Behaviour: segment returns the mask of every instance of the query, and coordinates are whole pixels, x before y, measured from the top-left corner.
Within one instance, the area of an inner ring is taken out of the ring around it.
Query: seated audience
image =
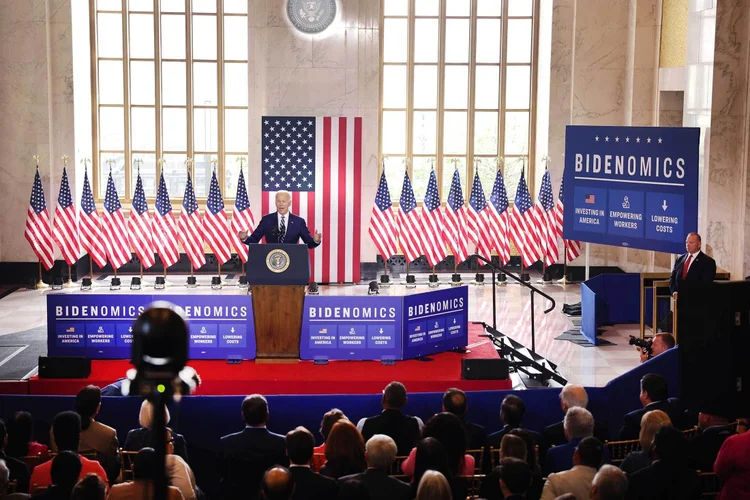
[[[24,493],[29,493],[29,471],[25,463],[6,454],[4,448],[7,441],[6,429],[4,421],[0,418],[0,460],[4,461],[9,471],[10,481],[17,481],[17,491]]]
[[[357,428],[362,434],[365,441],[376,434],[384,434],[389,436],[396,442],[399,456],[407,455],[419,438],[423,425],[421,419],[404,414],[402,410],[408,402],[407,392],[405,386],[399,382],[393,381],[387,385],[383,392],[382,401],[382,414],[375,416],[361,419],[357,424]]]
[[[676,403],[668,400],[668,388],[666,379],[660,375],[656,374],[647,374],[641,379],[640,386],[641,388],[639,397],[643,408],[631,412],[625,415],[622,427],[619,432],[618,437],[619,440],[633,440],[638,438],[642,416],[647,412],[653,410],[662,410],[669,416],[673,426],[679,427],[682,421],[681,412]]]
[[[78,453],[94,453],[98,461],[106,471],[109,483],[114,483],[118,477],[120,472],[119,445],[115,429],[94,420],[101,408],[101,393],[99,387],[90,384],[79,391],[75,400],[75,411],[81,418],[81,432]],[[53,452],[57,451],[54,435],[50,429],[50,446]]]
[[[129,431],[122,449],[128,451],[138,451],[151,443],[151,428],[153,421],[153,404],[144,399],[141,405],[139,416],[139,422],[142,428],[134,429]],[[172,434],[174,441],[175,454],[179,456],[187,462],[188,458],[186,442],[183,436],[168,428]],[[170,417],[169,410],[165,407],[165,422],[169,425]]]
[[[323,443],[320,445],[314,448],[314,454],[324,454],[325,450],[325,442],[334,424],[340,420],[349,420],[340,409],[334,408],[325,413],[322,419],[319,432],[323,439]]]
[[[588,402],[588,396],[584,387],[580,385],[568,384],[560,391],[560,404],[563,414],[567,413],[568,409],[574,407],[580,407],[586,409]],[[563,420],[544,428],[542,435],[545,447],[557,446],[567,442],[564,432]],[[608,438],[608,433],[606,425],[598,421],[595,421],[594,428],[594,436],[604,443]]]
[[[651,452],[654,437],[659,428],[672,425],[668,415],[664,412],[660,410],[652,410],[644,414],[641,421],[639,436],[640,450],[633,451],[626,456],[620,467],[626,474],[631,474],[639,470],[652,464],[653,460],[651,456]]]
[[[452,496],[451,489],[445,476],[438,471],[428,470],[422,477],[419,483],[416,496],[416,500],[452,500]]]
[[[158,469],[157,459],[155,449],[146,447],[140,450],[135,457],[133,465],[133,481],[114,485],[109,493],[108,500],[129,500],[154,499],[154,483]],[[184,498],[179,489],[173,486],[167,486],[167,500],[180,500]]]
[[[186,366],[179,373],[181,395],[193,395],[202,382],[201,378],[194,368]],[[123,396],[122,391],[122,385],[126,378],[121,378],[102,388],[101,391],[102,396],[106,397],[111,396]],[[140,396],[137,394],[129,393],[128,396]]]
[[[0,500],[27,500],[31,497],[25,493],[14,493],[10,494],[8,493],[10,486],[10,473],[5,461],[0,459]],[[408,486],[406,486],[408,491]]]
[[[513,429],[518,428],[522,428],[521,424],[525,410],[525,404],[522,399],[514,395],[508,395],[503,400],[501,405],[500,418],[504,425],[502,429],[488,436],[487,444],[494,448],[499,448],[503,436],[508,433]],[[532,437],[536,445],[542,442],[541,434],[530,430],[526,429]]]
[[[531,484],[526,494],[526,500],[538,500],[541,496],[544,483],[539,466],[536,463],[535,453],[528,453],[529,448],[533,450],[534,444],[529,434],[524,429],[513,429],[502,438],[499,453],[500,462],[503,458],[516,458],[520,460],[526,461],[530,468],[531,476]],[[501,498],[502,494],[499,484],[499,470],[496,466],[495,469],[486,476],[482,482],[480,494],[481,498]]]
[[[486,445],[487,437],[486,428],[467,420],[466,415],[468,408],[468,402],[466,392],[456,388],[451,388],[444,393],[442,405],[442,411],[456,415],[461,421],[466,433],[466,443],[467,449],[473,450],[482,448]]]
[[[750,432],[743,433],[728,437],[722,445],[717,456],[713,469],[724,486],[716,500],[731,500],[743,498],[750,498]]]
[[[658,499],[678,499],[682,500],[697,499],[701,496],[700,480],[697,472],[689,467],[688,456],[688,444],[682,432],[672,427],[665,426],[656,431],[652,452],[654,456],[654,463],[628,476],[628,493],[627,498],[643,500]]]
[[[94,474],[88,474],[76,484],[72,491],[70,500],[105,500],[107,495],[106,490],[106,486],[98,476]]]
[[[48,460],[48,446],[37,442],[33,440],[34,431],[32,415],[28,412],[22,411],[18,411],[6,422],[7,428],[8,441],[4,451],[10,456],[21,460],[25,457],[32,457],[39,456],[41,461],[33,463],[35,464]]]
[[[698,423],[699,433],[690,441],[691,455],[691,465],[695,468],[703,472],[712,472],[715,460],[722,445],[727,438],[736,433],[729,424],[729,419],[721,416],[705,412],[700,412],[698,418]]]
[[[326,442],[325,455],[326,461],[320,471],[321,475],[336,479],[341,477],[364,472],[366,467],[364,439],[358,429],[348,420],[340,420],[333,425]]]
[[[628,480],[625,473],[613,465],[603,465],[595,475],[591,486],[590,495],[591,500],[625,500],[627,495],[628,485]]]
[[[179,456],[174,453],[174,438],[170,430],[166,429],[166,444],[165,471],[170,484],[178,488],[186,500],[196,500],[198,490],[193,472],[189,465]],[[149,447],[153,448],[155,444],[152,440]]]
[[[738,421],[736,432],[738,434],[742,434],[748,432],[749,429],[750,431],[750,419],[748,418],[739,418]]]
[[[602,461],[604,445],[594,437],[585,437],[576,447],[573,457],[573,469],[550,474],[543,488],[541,500],[554,500],[557,496],[567,493],[572,493],[578,498],[586,498],[590,493],[594,477]]]
[[[531,473],[527,463],[521,460],[513,458],[503,458],[497,469],[500,487],[504,500],[512,500],[525,499],[531,480]]]
[[[414,467],[414,473],[411,485],[411,497],[416,496],[419,485],[423,475],[429,470],[440,472],[446,478],[455,498],[465,498],[467,490],[467,482],[460,477],[456,477],[449,464],[449,458],[445,446],[438,440],[432,437],[428,437],[417,443]]]
[[[564,418],[564,428],[565,434],[568,440],[567,444],[553,447],[548,451],[544,468],[544,475],[547,476],[552,473],[567,470],[573,468],[573,458],[574,452],[581,440],[593,435],[594,421],[593,416],[586,409],[578,407],[573,407],[568,410]]]
[[[289,500],[292,496],[294,489],[294,483],[290,471],[284,467],[278,466],[270,469],[264,474],[261,485],[262,498],[268,500]]]
[[[82,475],[82,458],[75,451],[69,450],[63,450],[50,461],[50,479],[51,483],[43,486],[50,486],[41,493],[34,495],[33,499],[46,500],[69,500],[74,487]]]
[[[541,467],[538,462],[538,458],[536,453],[527,451],[525,461],[529,466],[531,473],[532,481],[529,489],[526,495],[526,500],[535,500],[540,499],[544,483]],[[534,442],[532,436],[527,430],[518,428],[510,431],[508,435],[520,437],[526,443],[526,450],[534,450]]]
[[[58,414],[53,420],[52,431],[57,447],[60,451],[69,451],[78,454],[81,430],[81,422],[79,414],[72,411],[66,411]],[[31,476],[31,484],[43,487],[49,486],[52,481],[51,472],[52,462],[46,462],[35,467]],[[81,466],[80,474],[78,479],[82,479],[86,474],[93,473],[97,475],[108,485],[108,477],[100,463],[79,455]],[[76,481],[72,481],[71,488],[75,485]]]
[[[449,467],[453,476],[474,474],[475,460],[473,456],[465,454],[466,448],[466,436],[460,419],[451,413],[444,412],[435,415],[429,419],[422,432],[422,438],[434,438],[441,442],[445,448],[448,457]],[[414,464],[416,453],[416,447],[409,452],[408,458],[402,464],[402,471],[411,478],[414,474]]]
[[[640,354],[640,362],[642,363],[659,355],[674,347],[676,344],[674,337],[669,333],[658,333],[653,339],[651,352],[650,354],[639,348]]]
[[[337,491],[336,481],[313,471],[310,465],[312,461],[315,441],[312,433],[304,427],[298,427],[287,433],[285,439],[286,452],[290,465],[289,470],[294,483],[294,493],[291,497],[296,500],[309,500],[335,498]]]
[[[389,476],[397,451],[397,447],[393,439],[385,435],[375,435],[367,441],[365,455],[368,467],[366,471],[362,473],[341,477],[339,481],[339,500],[360,500],[364,491],[371,500],[408,500],[412,498],[410,486],[399,479]]]

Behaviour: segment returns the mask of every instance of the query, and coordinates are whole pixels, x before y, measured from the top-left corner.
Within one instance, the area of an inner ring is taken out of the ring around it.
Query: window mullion
[[[155,121],[155,154],[156,160],[162,157],[162,132],[161,105],[162,101],[161,96],[161,46],[160,42],[161,38],[161,23],[160,0],[154,0],[154,53],[155,75],[155,99],[154,103]],[[157,161],[156,166],[156,178],[158,183],[160,172],[160,168]]]
[[[470,7],[470,32],[469,53],[468,84],[468,108],[467,141],[468,139],[466,160],[467,174],[466,182],[467,184],[467,193],[471,193],[469,186],[473,182],[474,168],[475,120],[476,56],[477,7],[477,0],[472,0]]]
[[[532,8],[532,47],[530,71],[530,79],[531,91],[529,109],[528,149],[529,163],[529,186],[535,186],[535,170],[530,166],[536,164],[536,104],[538,87],[537,82],[539,39],[539,12],[540,4],[539,0],[534,0]]]
[[[444,115],[445,111],[444,106],[445,80],[445,64],[446,16],[446,4],[447,0],[441,0],[439,7],[439,35],[437,84],[438,84],[436,111],[436,161],[436,172],[438,188],[438,194],[442,189],[444,160],[443,162]]]
[[[124,100],[124,161],[125,189],[124,198],[129,200],[131,195],[132,157],[131,145],[130,108],[131,99],[130,96],[130,76],[129,23],[129,0],[123,0],[123,78]],[[121,198],[124,195],[120,194]]]
[[[414,88],[414,72],[415,28],[415,0],[409,0],[408,24],[407,27],[408,32],[407,75],[409,92],[407,92],[407,111],[405,119],[406,132],[405,159],[411,160],[413,153],[413,138]],[[410,164],[406,167],[413,184],[413,165]]]
[[[217,0],[217,87],[218,107],[217,114],[218,156],[217,175],[219,184],[224,198],[228,197],[225,191],[225,131],[224,80],[224,35],[223,0]]]
[[[507,50],[508,0],[503,0],[501,24],[502,28],[501,39],[500,78],[498,102],[498,138],[497,145],[498,156],[504,156],[505,148],[505,111],[506,105],[505,98],[506,94],[507,58]],[[503,162],[501,168],[505,177],[505,162]]]
[[[188,158],[193,158],[194,154],[194,146],[193,142],[194,134],[194,127],[193,116],[194,112],[193,101],[193,80],[192,25],[192,12],[190,0],[185,0],[186,6],[186,39],[186,53],[186,98],[187,146],[187,150],[186,154]],[[194,162],[190,172],[192,178],[194,178]]]
[[[98,60],[98,45],[97,32],[98,16],[96,8],[96,2],[91,0],[89,5],[90,21],[89,27],[90,47],[91,51],[90,56],[90,78],[91,88],[92,146],[91,169],[90,181],[94,199],[99,199],[98,183],[98,173],[100,168],[99,139],[99,123]]]

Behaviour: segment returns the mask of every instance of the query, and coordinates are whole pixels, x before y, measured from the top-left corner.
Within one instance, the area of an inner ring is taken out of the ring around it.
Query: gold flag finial
[[[87,171],[88,165],[88,164],[92,161],[88,158],[85,157],[80,160],[80,163],[84,165],[84,170]]]
[[[66,167],[68,162],[70,159],[71,158],[67,155],[63,155],[62,154],[61,159],[64,165],[64,167]]]
[[[545,170],[548,170],[551,159],[548,155],[544,155],[542,159],[542,163],[544,164],[545,168]]]
[[[218,163],[218,159],[216,158],[212,158],[210,161],[210,163],[212,166],[214,170],[216,170]]]
[[[405,157],[403,161],[405,168],[408,169],[412,162],[413,161],[409,158]]]
[[[165,161],[163,158],[158,158],[160,159],[157,159],[156,163],[160,169],[161,169]]]
[[[244,164],[247,160],[247,158],[243,156],[240,156],[236,158],[236,163],[237,161],[240,165],[240,169],[244,168]]]
[[[141,158],[135,158],[133,162],[136,166],[138,174],[139,174],[140,170],[140,166],[143,162],[143,159]]]
[[[106,162],[109,166],[110,170],[111,173],[112,166],[115,162],[116,161],[112,158],[108,158],[106,161]]]
[[[458,169],[458,165],[459,161],[458,158],[452,158],[450,161],[451,165],[452,163],[453,165],[456,170]]]
[[[505,163],[505,161],[504,156],[501,155],[496,158],[496,165],[499,170]]]
[[[385,165],[387,157],[387,155],[382,155],[381,160],[381,165],[383,169],[384,171],[385,169]]]
[[[37,170],[39,168],[39,164],[41,157],[39,154],[35,154],[31,157],[35,160]]]
[[[185,160],[185,165],[187,170],[188,176],[190,175],[190,171],[193,164],[193,159],[189,157],[188,156]]]

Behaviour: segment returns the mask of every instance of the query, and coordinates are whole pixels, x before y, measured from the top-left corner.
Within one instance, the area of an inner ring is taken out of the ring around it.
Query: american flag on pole
[[[522,263],[523,267],[528,267],[532,265],[541,258],[542,254],[538,238],[537,228],[533,219],[533,210],[530,196],[523,172],[517,190],[515,201],[510,220],[510,235],[522,258]]]
[[[114,269],[118,269],[131,259],[131,255],[127,235],[127,230],[121,206],[112,175],[110,170],[104,204],[103,236],[108,258]]]
[[[264,116],[262,120],[262,210],[264,214],[274,211],[276,191],[285,190],[291,193],[291,211],[306,220],[310,233],[321,232],[322,244],[310,252],[311,280],[325,283],[356,282],[360,280],[361,198],[362,160],[362,117],[297,117]]]
[[[547,169],[544,174],[537,203],[533,210],[533,215],[536,226],[538,230],[540,247],[544,262],[548,267],[556,262],[559,254],[557,244],[557,232],[553,197],[550,173]]]
[[[559,192],[559,196],[555,206],[556,233],[559,237],[563,237],[563,225],[564,203],[564,175],[562,176]],[[563,239],[566,248],[567,260],[572,261],[576,259],[580,254],[581,245],[579,240],[567,240]]]
[[[247,263],[249,247],[239,240],[238,233],[242,231],[252,232],[255,227],[254,218],[250,208],[246,185],[244,177],[243,171],[241,168],[239,175],[233,213],[231,221],[231,232],[232,244],[243,263]]]
[[[203,221],[204,239],[212,250],[219,264],[226,263],[231,257],[231,244],[233,239],[230,233],[230,228],[227,219],[223,201],[217,179],[215,169],[213,170],[207,205]]]
[[[478,254],[491,261],[492,239],[490,235],[489,216],[489,210],[478,173],[476,170],[468,207],[468,214],[469,232],[477,236],[475,240]],[[485,265],[483,261],[479,261],[479,265]]]
[[[500,265],[508,264],[510,258],[509,225],[509,203],[502,173],[498,168],[490,199],[488,217],[493,248],[497,251]]]
[[[83,248],[89,255],[92,260],[101,268],[105,267],[107,262],[107,257],[101,225],[101,221],[98,210],[95,204],[91,188],[89,183],[87,169],[84,174],[83,191],[81,201],[80,223],[79,221],[81,244]]]
[[[136,186],[131,210],[128,221],[128,234],[131,246],[140,260],[144,268],[149,268],[155,264],[154,250],[154,246],[152,234],[152,227],[141,176],[138,171]]]
[[[399,229],[399,240],[401,249],[405,257],[407,262],[411,262],[420,257],[421,253],[421,236],[420,238],[421,227],[419,215],[417,209],[416,201],[411,183],[408,175],[408,171],[405,171],[404,181],[402,186],[402,190],[399,203],[399,215],[398,219]]]
[[[50,221],[47,209],[44,191],[41,181],[38,169],[37,169],[31,193],[30,204],[28,209],[25,230],[24,234],[33,251],[46,270],[52,269],[54,263],[54,256],[53,243],[50,225]]]
[[[70,265],[74,264],[78,260],[80,253],[80,246],[76,221],[76,211],[72,196],[68,179],[66,166],[64,167],[62,177],[52,230],[53,237],[59,248],[66,262]]]
[[[398,229],[392,208],[392,203],[385,174],[383,170],[381,177],[372,212],[369,231],[370,236],[384,260],[387,260],[396,254],[398,246]]]
[[[460,177],[457,168],[454,173],[444,216],[445,225],[444,226],[443,235],[452,251],[453,252],[456,264],[463,262],[468,258],[469,252],[468,248],[469,242],[469,238],[467,228],[467,218],[464,205],[464,199],[460,182]]]
[[[153,234],[153,240],[158,254],[163,264],[165,269],[178,261],[179,257],[178,233],[166,184],[162,171],[160,179],[155,206],[153,224],[152,222]]]
[[[439,192],[438,192],[436,176],[434,169],[431,172],[421,214],[421,246],[425,256],[429,264],[434,267],[447,257],[445,242],[442,237],[443,220]]]
[[[186,186],[183,201],[183,209],[180,216],[178,224],[178,231],[182,246],[195,270],[206,264],[206,260],[203,245],[203,225],[195,195],[190,174],[188,171]]]

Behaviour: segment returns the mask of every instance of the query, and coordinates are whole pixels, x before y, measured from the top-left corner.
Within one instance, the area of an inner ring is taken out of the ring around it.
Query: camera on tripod
[[[642,349],[642,351],[650,357],[652,356],[652,350],[653,340],[649,339],[648,340],[644,339],[637,338],[631,335],[630,334],[629,345],[634,345]]]

